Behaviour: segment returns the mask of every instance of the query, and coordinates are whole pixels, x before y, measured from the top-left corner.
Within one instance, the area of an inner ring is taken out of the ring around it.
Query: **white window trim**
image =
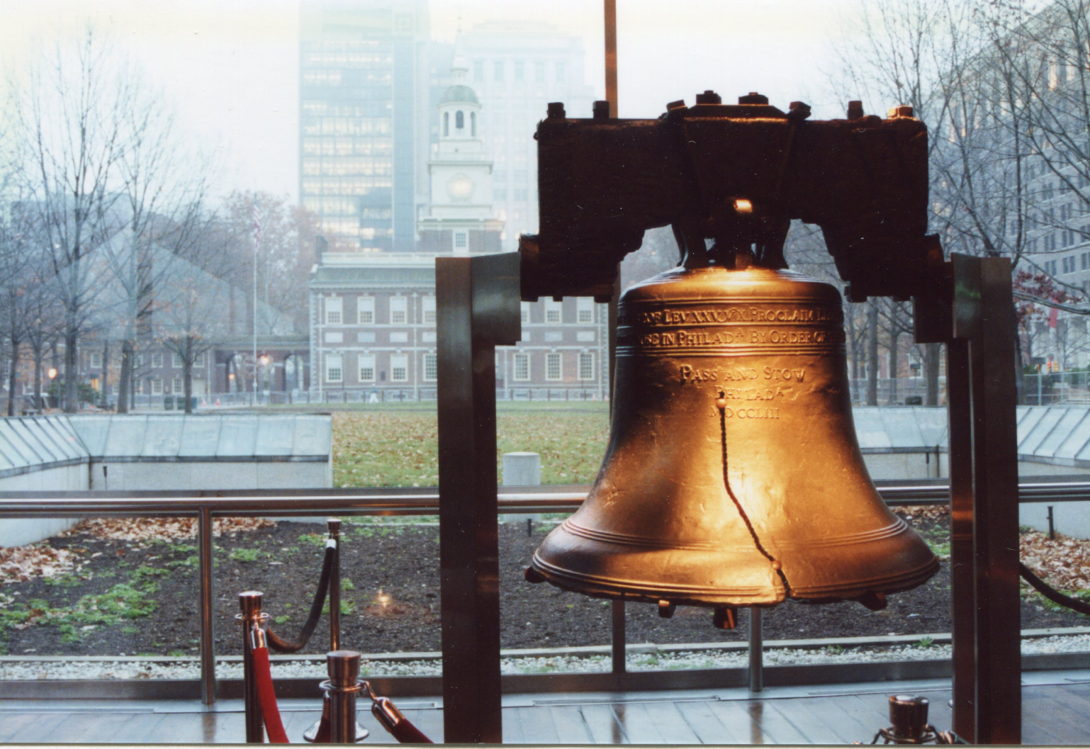
[[[372,296],[359,296],[357,299],[357,323],[361,325],[370,325],[375,323],[375,298]],[[369,316],[370,320],[364,318],[365,313]]]
[[[409,359],[408,355],[402,354],[395,354],[390,356],[390,381],[402,383],[410,381],[409,374]],[[404,376],[399,379],[396,375],[396,369],[404,368]],[[399,362],[404,366],[398,367]]]
[[[587,297],[579,297],[577,300],[577,323],[582,324],[593,324],[594,320],[594,299]]]
[[[408,298],[404,296],[391,296],[389,299],[390,324],[397,325],[403,325],[408,324]],[[404,315],[404,319],[400,320],[394,319],[397,313]],[[398,301],[398,309],[395,309],[395,301]]]
[[[371,354],[359,354],[357,360],[357,367],[360,382],[375,382],[376,378],[376,357]],[[366,376],[364,370],[366,363],[369,363],[370,375]]]
[[[464,255],[469,254],[469,232],[465,230],[454,230],[451,235],[452,239],[452,252],[456,255]],[[459,238],[464,242],[459,245]]]
[[[422,369],[422,380],[426,382],[435,382],[437,379],[437,354],[433,352],[426,352],[423,354]],[[434,372],[434,376],[429,376],[429,360],[432,364],[432,368]]]
[[[344,378],[343,359],[342,355],[327,354],[324,361],[324,378],[326,383],[342,383]],[[336,378],[331,378],[331,369],[335,369],[338,375]],[[332,360],[336,360],[336,367],[331,366]]]
[[[591,351],[580,351],[578,362],[578,379],[583,382],[594,381],[596,377],[597,364],[596,359],[595,352]],[[583,367],[584,357],[589,357],[590,365],[590,374],[584,377]]]
[[[545,305],[545,322],[551,324],[561,324],[563,321],[563,306],[562,302],[557,302],[551,299],[547,299]],[[552,315],[555,311],[556,315],[556,320],[552,319]]]
[[[545,380],[552,382],[563,381],[563,360],[560,352],[549,352],[546,354],[545,367]],[[557,376],[554,377],[550,375],[550,362],[554,359],[558,362],[557,371]]]
[[[527,353],[514,353],[512,361],[512,367],[511,374],[512,381],[521,382],[530,381],[531,377],[530,355]],[[519,361],[524,361],[526,366],[525,369],[525,376],[519,377]]]
[[[328,326],[332,325],[337,326],[343,325],[344,316],[343,313],[343,299],[340,297],[326,297],[324,305],[324,324]],[[330,318],[334,312],[338,316],[335,321]]]

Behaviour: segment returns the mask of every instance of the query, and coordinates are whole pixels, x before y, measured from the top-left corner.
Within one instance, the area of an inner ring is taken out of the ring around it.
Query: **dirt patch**
[[[180,534],[168,541],[142,532],[137,522],[137,541],[86,528],[52,539],[41,546],[76,559],[78,565],[53,577],[6,583],[0,588],[0,637],[7,653],[106,655],[196,655],[198,646],[196,545]],[[342,646],[368,653],[440,650],[439,545],[437,525],[380,524],[345,522],[342,549]],[[218,654],[239,653],[238,592],[262,589],[274,629],[284,638],[294,638],[306,617],[320,571],[325,537],[324,524],[284,522],[220,535],[215,542],[215,623]],[[610,642],[611,612],[609,602],[526,582],[522,573],[549,528],[539,523],[528,538],[524,522],[500,525],[500,568],[502,647],[515,648],[604,645]],[[855,603],[816,605],[789,603],[764,612],[765,639],[792,639],[949,632],[950,628],[950,585],[948,560],[925,586],[890,597],[888,609],[874,613]],[[715,630],[710,609],[681,607],[671,619],[660,619],[654,606],[634,603],[627,610],[627,641],[661,643],[737,641],[747,638],[745,615],[736,631]],[[1034,594],[1026,594],[1021,613],[1023,628],[1086,626],[1090,618],[1064,610],[1053,610]],[[948,517],[941,513],[919,512],[907,518],[940,554],[948,549]],[[324,619],[304,652],[322,654],[328,647],[328,629]]]

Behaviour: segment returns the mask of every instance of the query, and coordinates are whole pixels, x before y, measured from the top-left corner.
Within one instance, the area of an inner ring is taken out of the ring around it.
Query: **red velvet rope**
[[[383,726],[399,743],[418,744],[429,744],[434,743],[401,713],[387,697],[377,697],[372,704],[372,712]]]
[[[272,677],[268,649],[263,646],[252,651],[255,678],[260,700],[266,732],[270,743],[278,743],[287,744],[289,741],[283,726],[276,699]]]

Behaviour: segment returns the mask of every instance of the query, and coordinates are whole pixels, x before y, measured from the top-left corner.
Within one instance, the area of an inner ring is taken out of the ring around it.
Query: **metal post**
[[[617,49],[616,0],[604,0],[605,61],[606,98],[610,105],[610,116],[614,118],[618,117]]]
[[[616,0],[604,0],[605,69],[606,93],[610,117],[618,118],[617,45],[617,21]],[[621,598],[611,601],[612,617],[612,671],[619,687],[626,669],[626,634],[625,601]],[[608,371],[610,410],[612,416],[614,388],[613,383],[616,359],[618,310],[621,291],[621,267],[619,263],[612,293],[607,309]]]
[[[201,683],[201,695],[203,704],[212,705],[216,699],[216,687],[213,604],[214,597],[213,550],[213,520],[209,507],[202,507],[199,512],[198,521],[198,548],[200,655]]]
[[[749,692],[761,692],[763,688],[763,633],[762,612],[760,608],[754,606],[749,608],[748,676]]]
[[[975,670],[975,614],[973,544],[972,417],[969,365],[969,340],[952,339],[947,344],[947,389],[949,432],[949,462],[951,509],[951,603],[952,625],[953,695],[952,730],[970,743],[975,740],[974,681],[972,675]]]
[[[961,417],[968,407],[972,420],[962,429],[971,429],[971,475],[966,475],[967,460],[957,460],[958,475],[951,471],[952,494],[971,486],[970,518],[964,518],[964,494],[954,508],[956,526],[961,512],[961,530],[971,526],[971,597],[975,618],[972,641],[955,641],[955,653],[971,648],[974,660],[972,672],[958,671],[960,660],[955,654],[955,732],[967,708],[974,712],[973,733],[965,737],[973,743],[1021,743],[1021,668],[1019,612],[1017,446],[1014,327],[1010,260],[1005,258],[974,258],[954,254],[954,343],[967,342],[967,357],[947,376],[966,378],[969,382],[951,383],[950,392],[970,395],[959,407]],[[955,532],[951,543],[962,547],[953,561],[969,558],[968,540]],[[967,704],[968,688],[962,681],[972,676],[972,702]],[[955,624],[955,637],[964,637],[968,627]],[[955,616],[964,614],[964,609],[955,609]]]
[[[327,665],[329,677],[330,731],[330,743],[339,744],[350,744],[356,741],[356,710],[357,695],[361,688],[359,677],[361,654],[355,651],[340,650],[327,653]]]
[[[263,593],[256,591],[248,591],[239,594],[239,604],[241,612],[237,617],[241,622],[243,645],[244,684],[245,730],[246,743],[264,743],[264,733],[263,718],[253,664],[251,631],[260,621]]]
[[[615,677],[617,689],[622,687],[621,681],[626,671],[626,628],[625,607],[623,599],[613,599],[611,603],[612,619],[611,646],[611,659],[612,673]]]
[[[330,648],[335,651],[339,649],[340,619],[340,598],[341,590],[340,567],[340,533],[341,519],[331,518],[327,520],[329,538],[335,543],[333,560],[332,561],[329,588],[330,626]]]
[[[518,253],[436,259],[436,277],[438,358],[439,493],[444,722],[445,740],[454,743],[502,743],[500,668],[497,499],[495,345],[512,345],[520,339],[521,327]]]

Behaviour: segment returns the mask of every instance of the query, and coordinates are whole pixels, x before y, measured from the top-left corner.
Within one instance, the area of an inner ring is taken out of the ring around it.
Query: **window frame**
[[[343,355],[327,353],[323,360],[323,373],[325,382],[335,384],[344,382],[343,359]],[[336,378],[330,376],[335,372]]]
[[[362,353],[357,355],[357,367],[358,381],[362,383],[372,383],[376,381],[377,365],[375,354]],[[365,375],[365,365],[369,361],[370,369],[370,376]]]
[[[357,298],[357,325],[373,325],[375,322],[375,297],[372,295],[359,295]],[[365,313],[369,317],[365,320]]]
[[[545,380],[549,382],[559,382],[563,381],[563,359],[562,352],[554,351],[546,352],[545,365]],[[555,377],[552,371],[554,362],[556,370]]]
[[[343,297],[330,296],[332,297],[325,297],[325,301],[323,305],[323,316],[324,324],[328,326],[339,326],[343,325]]]
[[[529,352],[517,352],[513,354],[511,372],[511,378],[513,382],[526,382],[530,381],[531,377],[530,356]],[[524,368],[520,376],[520,365]]]
[[[406,383],[410,381],[409,372],[409,358],[407,354],[391,354],[390,359],[390,382]],[[404,374],[401,378],[397,377],[398,369],[402,369]]]
[[[596,378],[596,359],[594,351],[587,350],[579,351],[578,364],[578,371],[577,373],[579,381],[583,382],[594,381]],[[584,368],[585,362],[589,362],[588,368],[589,374],[584,374],[585,370]]]
[[[396,295],[389,297],[389,313],[391,325],[404,325],[408,324],[408,297]],[[401,315],[401,319],[396,319],[394,315]]]

